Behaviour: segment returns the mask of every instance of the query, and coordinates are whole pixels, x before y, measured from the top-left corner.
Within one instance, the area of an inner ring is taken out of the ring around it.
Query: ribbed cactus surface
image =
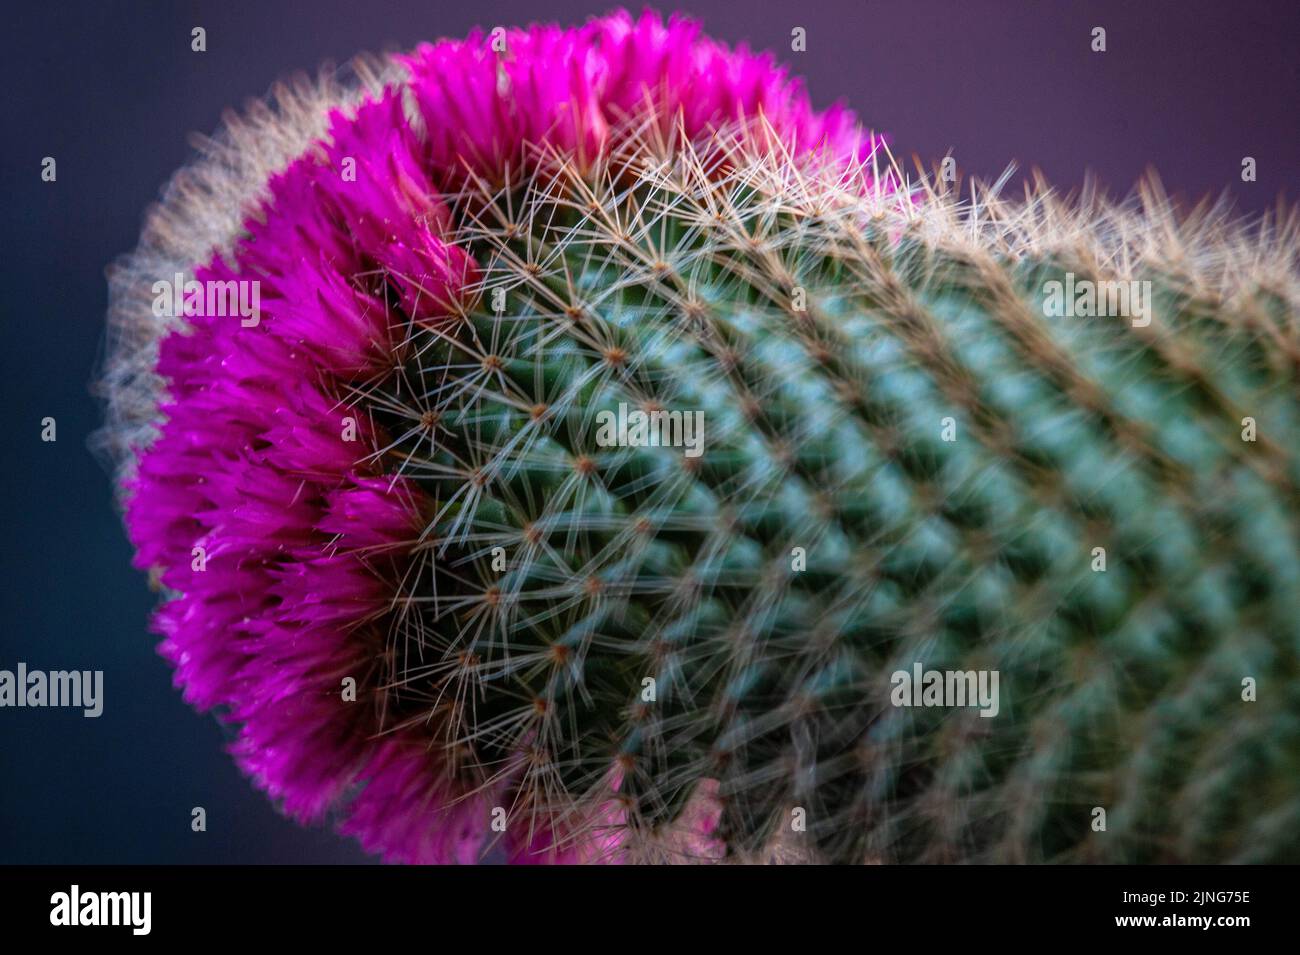
[[[1097,212],[1090,240],[1046,246],[1038,218],[1062,211],[1045,196],[1010,221],[960,214],[950,195],[880,196],[765,158],[690,152],[660,161],[550,162],[526,182],[464,190],[456,240],[483,268],[475,305],[462,317],[414,328],[395,369],[354,386],[347,400],[388,437],[376,458],[426,492],[422,555],[403,578],[387,706],[434,726],[469,780],[526,753],[519,804],[585,825],[610,801],[632,831],[649,834],[671,824],[703,781],[716,781],[717,837],[732,852],[761,854],[777,843],[832,861],[1067,861],[1282,860],[1300,857],[1300,542],[1297,537],[1297,350],[1292,306],[1263,283],[1232,289],[1204,281],[1230,240],[1184,234],[1187,258],[1100,256],[1101,241],[1132,213]],[[1068,272],[1078,280],[1150,282],[1147,316],[1051,317],[1044,290]],[[997,673],[998,707],[899,705],[894,674],[917,670]],[[679,446],[601,428],[641,410]],[[702,443],[670,428],[687,419],[702,426]]]
[[[877,137],[838,106],[822,113],[771,58],[708,40],[691,21],[646,13],[443,40],[288,88],[228,124],[170,184],[133,254],[113,269],[107,429],[137,563],[167,595],[152,623],[189,703],[236,723],[233,758],[295,820],[331,821],[392,862],[752,859],[848,861],[1300,861],[1300,220],[1293,212],[1238,225],[1218,206],[1177,211],[1154,182],[1121,204],[1085,190],[1067,201],[1036,180],[1021,199],[904,176]]]

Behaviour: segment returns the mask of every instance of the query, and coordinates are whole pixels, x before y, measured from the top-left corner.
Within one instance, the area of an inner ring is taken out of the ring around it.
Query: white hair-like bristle
[[[156,438],[164,383],[155,372],[159,343],[166,332],[181,323],[180,317],[154,315],[154,283],[180,274],[191,280],[196,269],[218,253],[228,253],[245,232],[244,223],[266,197],[267,180],[313,146],[327,131],[330,112],[337,108],[350,109],[405,77],[405,70],[396,60],[377,56],[359,56],[338,70],[322,70],[314,80],[303,75],[275,85],[263,99],[254,101],[242,112],[227,111],[216,134],[193,137],[197,158],[174,174],[156,203],[147,211],[138,246],[109,266],[108,338],[106,356],[98,387],[107,404],[106,423],[93,442],[114,468],[119,488],[133,475],[138,454]]]

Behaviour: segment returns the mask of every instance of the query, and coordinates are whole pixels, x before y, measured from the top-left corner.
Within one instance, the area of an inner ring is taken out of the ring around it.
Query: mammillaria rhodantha
[[[336,819],[368,849],[402,862],[742,860],[1294,860],[1300,840],[1300,576],[1295,221],[1237,228],[1214,209],[1179,217],[1153,186],[1140,203],[1062,202],[1041,185],[1019,203],[901,183],[876,139],[840,108],[821,114],[771,59],[711,42],[689,21],[617,14],[571,29],[533,27],[441,42],[276,93],[227,127],[170,186],[134,253],[114,269],[108,427],[136,560],[167,592],[153,623],[187,700],[238,725],[236,761],[295,820]],[[1070,281],[1150,282],[1143,320],[1053,315],[1043,290],[1068,273]],[[894,676],[914,670],[998,674],[996,709],[901,705]],[[631,410],[703,422],[698,447],[601,438],[600,423]],[[256,288],[257,314],[236,314],[210,295],[179,316],[156,307],[176,274],[204,289]]]

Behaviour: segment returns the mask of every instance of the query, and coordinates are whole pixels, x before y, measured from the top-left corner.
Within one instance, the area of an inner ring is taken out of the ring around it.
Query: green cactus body
[[[716,835],[737,858],[770,855],[777,844],[825,861],[1300,861],[1300,595],[1294,262],[1208,217],[1175,222],[1157,195],[1144,212],[1094,201],[1067,207],[1040,193],[1023,203],[878,193],[820,169],[733,153],[688,151],[657,166],[554,163],[525,183],[469,190],[460,198],[461,240],[485,269],[477,301],[461,320],[412,331],[399,368],[345,396],[392,438],[378,453],[433,502],[392,633],[391,719],[436,725],[466,779],[486,780],[522,752],[527,760],[521,799],[580,828],[612,797],[646,857],[707,779],[722,813]],[[1046,285],[1070,272],[1078,281],[1150,281],[1150,320],[1045,315]],[[921,670],[997,674],[997,712],[971,705],[901,705],[897,676]],[[610,424],[637,411],[661,415],[610,446]],[[703,421],[699,447],[654,445],[651,432],[688,440]]]

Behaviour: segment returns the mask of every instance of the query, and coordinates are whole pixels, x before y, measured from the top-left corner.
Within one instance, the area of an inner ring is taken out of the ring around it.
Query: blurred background
[[[223,110],[262,95],[276,78],[365,50],[394,50],[472,29],[553,19],[569,25],[613,8],[598,3],[545,0],[460,4],[407,0],[153,4],[100,1],[7,4],[0,37],[1,180],[5,226],[0,232],[0,380],[5,435],[0,527],[0,669],[103,669],[105,709],[97,720],[70,709],[0,709],[0,863],[367,862],[353,842],[288,823],[239,773],[223,751],[231,732],[183,704],[146,628],[152,598],[143,576],[133,571],[107,474],[85,446],[102,415],[89,389],[102,353],[106,263],[134,246],[145,210],[172,172],[191,156],[188,135],[215,130]],[[1300,5],[1291,0],[1108,0],[1104,2],[799,0],[694,0],[679,5],[719,39],[773,51],[806,79],[816,106],[844,99],[868,125],[890,134],[897,155],[935,162],[951,150],[962,174],[994,179],[1012,160],[1070,191],[1091,171],[1111,192],[1126,193],[1148,166],[1158,169],[1168,189],[1190,201],[1227,192],[1244,216],[1296,198],[1300,159]],[[199,25],[207,31],[207,53],[190,51],[190,30]],[[56,417],[58,442],[40,441],[40,420]],[[40,181],[44,156],[57,159],[57,182]],[[207,811],[207,832],[190,831],[193,806]],[[807,52],[789,51],[793,28],[806,29]],[[1106,29],[1106,53],[1091,52],[1092,29]],[[1245,156],[1257,160],[1257,181],[1240,181]]]

